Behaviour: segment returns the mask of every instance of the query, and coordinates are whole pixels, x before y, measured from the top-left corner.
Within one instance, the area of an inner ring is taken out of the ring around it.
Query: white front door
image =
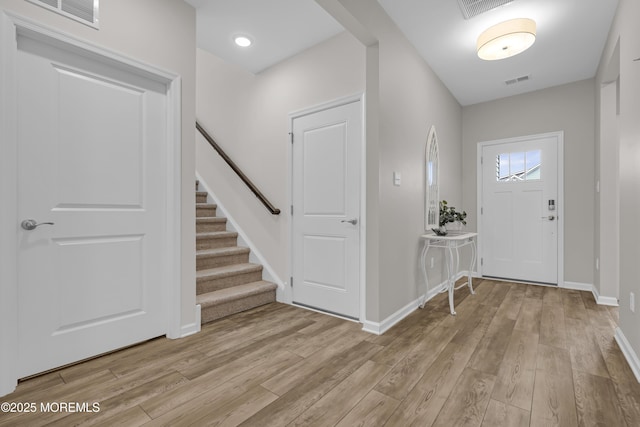
[[[482,144],[481,246],[483,276],[553,284],[558,284],[558,230],[560,211],[558,177],[558,154],[560,134],[548,134],[495,143]]]
[[[361,100],[298,117],[293,120],[293,260],[293,302],[325,311],[357,319],[360,313],[360,181],[363,116]]]
[[[57,46],[19,34],[18,39],[18,211],[19,221],[31,219],[42,224],[34,229],[16,224],[18,236],[18,377],[27,376],[164,334],[168,327],[163,271],[163,254],[167,244],[164,228],[166,207],[165,156],[167,105],[167,86],[120,68],[107,60],[82,55],[63,44]]]

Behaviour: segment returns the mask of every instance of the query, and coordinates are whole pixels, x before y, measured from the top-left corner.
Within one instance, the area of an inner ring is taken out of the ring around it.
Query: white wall
[[[620,155],[619,160],[620,222],[619,269],[620,287],[619,328],[627,340],[635,356],[640,355],[640,308],[637,303],[635,313],[630,310],[630,292],[640,297],[640,281],[638,281],[638,260],[640,260],[640,221],[640,149],[640,75],[640,61],[633,60],[640,57],[640,29],[637,24],[637,18],[640,14],[640,3],[636,0],[620,0],[617,13],[604,51],[596,79],[598,87],[609,79],[608,73],[611,58],[615,56],[616,45],[619,39],[619,105],[618,130]],[[604,228],[609,225],[601,222],[600,227]],[[637,358],[635,368],[640,368]],[[601,174],[611,172],[602,169]],[[602,141],[602,150],[606,147]]]
[[[476,204],[477,196],[477,142],[564,130],[564,199],[565,219],[564,280],[571,282],[592,285],[594,281],[593,273],[594,257],[594,196],[595,102],[594,79],[582,81],[484,103],[463,107],[463,206],[472,213],[469,226],[475,229],[477,222]]]
[[[391,27],[388,33],[379,33],[380,47],[380,124],[379,215],[380,249],[377,263],[380,273],[380,320],[384,319],[417,297],[417,289],[422,290],[423,282],[419,267],[419,258],[422,242],[419,237],[424,231],[425,177],[425,145],[430,126],[435,125],[439,141],[439,170],[440,198],[448,200],[451,205],[461,208],[461,154],[461,107],[442,83],[406,39],[395,34],[397,28]],[[431,287],[440,284],[444,279],[440,256],[436,269],[428,272]],[[402,186],[393,186],[393,171],[402,173]]]
[[[613,302],[619,298],[619,215],[619,142],[618,127],[619,123],[618,112],[618,80],[603,85],[596,90],[599,118],[596,122],[596,132],[595,169],[597,188],[595,195],[595,232],[594,247],[597,263],[594,267],[594,286],[600,298],[605,297],[609,298],[608,304]]]
[[[182,219],[182,263],[181,291],[182,325],[189,325],[195,321],[195,226],[194,187],[195,171],[194,160],[195,82],[195,10],[181,0],[112,0],[100,2],[100,29],[97,30],[23,0],[0,0],[0,8],[67,33],[91,43],[151,65],[181,75],[182,79]]]
[[[197,116],[200,123],[273,204],[283,212],[277,216],[271,215],[228,166],[201,137],[197,138],[197,170],[215,193],[220,202],[246,233],[282,281],[288,281],[289,270],[290,220],[289,208],[290,198],[288,191],[290,167],[288,162],[289,142],[289,113],[349,95],[365,92],[365,48],[346,31],[256,75],[232,65],[201,49],[197,50]]]
[[[287,184],[288,114],[296,110],[366,90],[367,128],[367,201],[366,320],[380,322],[416,299],[423,286],[419,268],[420,234],[424,233],[424,152],[428,128],[435,123],[440,140],[441,164],[441,196],[459,206],[461,202],[461,107],[377,3],[364,0],[319,1],[330,13],[348,10],[347,22],[358,27],[356,32],[366,44],[366,48],[349,34],[342,34],[291,59],[255,76],[231,66],[203,51],[198,50],[198,80],[197,111],[198,118],[218,142],[284,214],[273,218],[204,143],[198,143],[197,168],[200,174],[210,174],[211,185],[223,204],[237,220],[281,278],[286,280],[288,272],[289,225]],[[430,275],[432,283],[438,284],[443,280],[441,259]],[[393,186],[392,176],[393,170],[402,173],[402,186]]]
[[[368,46],[367,51],[367,300],[366,314],[369,322],[383,322],[399,310],[416,300],[424,286],[419,267],[421,244],[419,236],[424,233],[424,172],[425,143],[430,126],[435,124],[440,142],[440,196],[458,207],[461,202],[461,108],[455,99],[387,15],[378,3],[367,0],[340,0],[336,2],[322,1],[324,9],[336,11],[343,7],[350,16],[335,16],[348,27],[355,20],[354,30]],[[440,258],[429,275],[431,284],[439,284],[443,279],[443,267]],[[393,171],[401,172],[402,186],[393,186]],[[363,27],[367,34],[362,35]]]

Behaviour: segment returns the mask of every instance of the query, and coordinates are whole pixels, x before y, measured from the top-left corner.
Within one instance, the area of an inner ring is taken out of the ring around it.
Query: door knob
[[[42,225],[54,225],[54,223],[53,222],[49,222],[37,223],[37,221],[32,219],[27,219],[22,221],[21,226],[23,229],[28,230],[33,230],[39,226]]]
[[[546,216],[542,217],[542,219],[546,219],[550,221],[552,221],[556,218],[555,217],[554,215],[548,215],[550,216]]]
[[[353,225],[356,225],[358,221],[357,218],[354,218],[350,220],[341,220],[341,223],[345,223],[345,222],[349,223]]]

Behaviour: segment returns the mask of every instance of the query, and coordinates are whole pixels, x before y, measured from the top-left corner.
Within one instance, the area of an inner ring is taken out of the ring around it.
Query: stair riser
[[[207,279],[199,279],[196,284],[197,290],[197,296],[205,293],[253,282],[262,280],[262,273],[260,270],[253,272],[240,274],[229,276],[222,278],[206,280]]]
[[[235,301],[209,307],[203,307],[201,314],[201,322],[202,324],[216,320],[229,315],[244,311],[266,304],[270,303],[275,301],[275,290],[266,292],[241,299]]]
[[[241,264],[248,263],[249,257],[249,253],[244,253],[240,254],[236,254],[220,256],[216,256],[196,257],[196,268],[198,271],[206,269],[219,267],[231,265],[236,264]]]
[[[196,233],[214,232],[221,231],[226,231],[226,223],[222,222],[215,222],[213,223],[197,223],[196,226]]]
[[[232,247],[237,246],[237,237],[212,238],[202,238],[196,237],[196,250],[217,249],[217,248]]]
[[[216,208],[214,207],[196,207],[196,217],[212,217],[216,216]]]
[[[196,194],[196,203],[206,203],[207,201],[207,195],[205,194]]]

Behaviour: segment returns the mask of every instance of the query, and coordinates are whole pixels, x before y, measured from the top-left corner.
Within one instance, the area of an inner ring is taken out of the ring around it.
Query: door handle
[[[349,223],[353,225],[356,225],[358,221],[357,218],[354,218],[350,220],[341,220],[341,223],[345,223],[345,222]]]
[[[38,226],[43,225],[54,225],[54,223],[53,222],[49,222],[37,223],[37,221],[32,219],[27,219],[22,221],[21,226],[23,229],[28,230],[33,230],[37,228]]]
[[[541,217],[542,219],[546,219],[550,221],[551,221],[555,220],[555,216],[554,215],[551,215],[547,216]]]

